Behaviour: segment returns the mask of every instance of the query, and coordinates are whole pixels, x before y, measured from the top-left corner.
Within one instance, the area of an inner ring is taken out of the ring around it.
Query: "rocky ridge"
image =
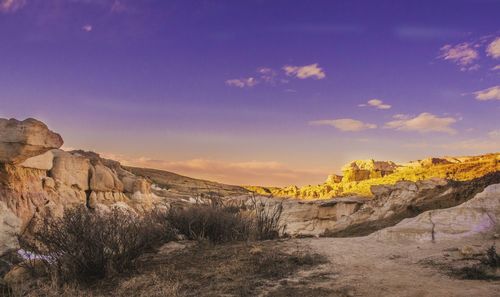
[[[331,174],[323,184],[300,187],[294,186],[282,187],[267,187],[251,186],[246,188],[261,195],[268,195],[278,197],[287,197],[305,199],[327,199],[335,197],[352,195],[372,197],[376,194],[372,192],[373,186],[384,185],[393,185],[401,181],[410,181],[414,182],[436,178],[458,181],[465,181],[474,179],[500,170],[500,152],[486,155],[467,157],[455,157],[429,158],[400,165],[391,161],[357,160],[342,167],[343,175]]]

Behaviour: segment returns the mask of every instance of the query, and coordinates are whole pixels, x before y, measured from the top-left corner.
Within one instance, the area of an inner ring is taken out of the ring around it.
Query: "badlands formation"
[[[248,203],[255,197],[265,202],[267,207],[282,203],[284,209],[282,217],[286,234],[293,237],[287,244],[304,246],[327,257],[331,263],[322,265],[314,272],[329,277],[318,277],[309,285],[311,290],[327,289],[337,293],[323,296],[498,296],[500,285],[498,281],[463,281],[449,276],[443,271],[492,244],[498,245],[500,229],[500,154],[453,158],[433,158],[401,165],[392,162],[366,161],[354,161],[343,168],[343,176],[332,175],[322,184],[317,186],[277,188],[232,186],[198,180],[159,170],[126,167],[115,161],[104,159],[92,152],[60,150],[64,140],[40,121],[29,119],[23,121],[0,119],[0,278],[10,269],[9,263],[1,257],[19,248],[16,234],[28,234],[48,216],[61,216],[65,208],[84,205],[89,209],[121,208],[140,213],[156,207],[168,207],[204,201],[215,193],[230,201]],[[287,281],[299,284],[312,276],[298,273]]]

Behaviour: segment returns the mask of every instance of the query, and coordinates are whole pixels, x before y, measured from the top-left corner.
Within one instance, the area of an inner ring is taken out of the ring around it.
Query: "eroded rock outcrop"
[[[150,189],[151,185],[145,178],[137,176],[126,170],[117,162],[100,158],[98,154],[80,151],[68,152],[58,149],[63,143],[62,138],[57,134],[49,130],[45,124],[33,119],[22,121],[0,119],[0,237],[2,244],[0,248],[0,255],[16,241],[16,233],[28,232],[48,216],[61,216],[65,208],[81,204],[102,209],[117,203],[136,211],[143,211],[152,207],[155,198]]]
[[[409,218],[392,227],[384,229],[373,234],[372,236],[380,240],[401,240],[424,241],[437,241],[451,239],[459,239],[465,237],[488,233],[500,233],[500,184],[495,184],[487,187],[481,192],[477,194],[470,200],[460,205],[445,209],[440,209],[427,211],[413,218]]]
[[[459,182],[442,179],[434,179],[415,182],[403,181],[398,182],[394,185],[383,185],[373,186],[374,198],[358,197],[335,198],[328,200],[307,201],[293,200],[283,200],[284,211],[283,216],[287,226],[285,232],[293,236],[323,236],[346,237],[367,235],[378,230],[395,225],[404,219],[414,217],[427,210],[442,209],[456,206],[467,201],[491,184],[500,183],[500,172],[495,172],[474,180],[465,182]]]
[[[344,175],[342,179],[343,182],[358,182],[364,180],[383,177],[394,172],[398,166],[394,162],[390,161],[361,160],[356,160],[344,166],[342,169]]]
[[[40,155],[52,149],[61,147],[63,143],[62,137],[60,135],[49,130],[45,124],[35,119],[27,119],[23,121],[19,121],[15,119],[0,119],[0,162],[12,164],[17,164],[22,162],[31,157]]]

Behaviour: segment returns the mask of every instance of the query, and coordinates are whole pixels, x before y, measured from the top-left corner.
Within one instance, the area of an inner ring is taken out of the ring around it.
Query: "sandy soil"
[[[476,251],[483,251],[494,243],[499,247],[500,241],[489,236],[487,237],[435,243],[429,242],[423,243],[407,242],[403,243],[391,242],[379,242],[372,237],[352,238],[334,238],[302,239],[299,243],[309,246],[311,252],[319,253],[328,257],[330,263],[322,265],[312,270],[297,274],[288,284],[293,283],[306,285],[311,288],[324,288],[332,291],[318,296],[378,296],[391,297],[412,296],[417,297],[432,296],[495,297],[500,296],[500,281],[472,280],[465,280],[450,276],[446,268],[446,263],[454,263],[464,258],[461,250]],[[301,296],[313,296],[306,293]],[[266,296],[274,296],[271,292]],[[291,294],[296,297],[301,294]],[[315,278],[313,282],[307,281]]]

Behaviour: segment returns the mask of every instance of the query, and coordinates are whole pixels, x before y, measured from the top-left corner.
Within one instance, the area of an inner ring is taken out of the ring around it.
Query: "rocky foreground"
[[[116,161],[104,159],[92,152],[60,150],[64,139],[41,122],[33,119],[23,121],[0,119],[0,278],[12,267],[3,256],[19,248],[16,234],[28,234],[47,217],[60,217],[65,209],[81,205],[94,210],[124,209],[140,214],[155,208],[169,208],[175,205],[189,206],[195,203],[203,203],[215,195],[234,203],[250,205],[256,199],[264,201],[267,208],[283,205],[284,234],[293,237],[313,237],[313,239],[296,239],[279,244],[289,248],[297,245],[326,256],[330,261],[307,273],[299,272],[288,277],[290,291],[302,292],[300,296],[308,296],[303,289],[319,290],[317,296],[496,296],[500,289],[498,281],[466,281],[451,277],[445,272],[494,244],[498,244],[500,229],[500,154],[455,158],[433,158],[404,165],[389,162],[367,161],[354,161],[344,168],[343,176],[331,175],[323,185],[282,189],[272,188],[231,186],[194,179],[159,170],[125,167]],[[265,289],[259,295],[280,296],[272,290],[289,290],[281,284]],[[290,199],[295,198],[323,198],[318,200]],[[270,194],[289,198],[269,198]],[[320,238],[316,237],[356,237],[352,238]]]

